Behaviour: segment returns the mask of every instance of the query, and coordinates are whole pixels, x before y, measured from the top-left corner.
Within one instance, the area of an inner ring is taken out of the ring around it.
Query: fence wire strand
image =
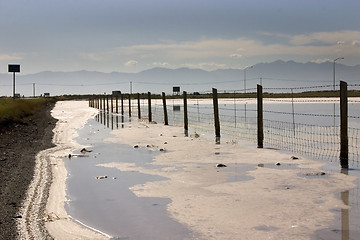
[[[264,147],[287,150],[315,158],[330,161],[338,162],[340,151],[340,128],[339,123],[340,115],[335,112],[335,106],[339,106],[339,99],[334,98],[328,99],[321,98],[303,99],[299,98],[295,99],[286,98],[288,99],[265,99],[264,104],[264,117],[263,121]],[[253,143],[257,143],[257,118],[256,99],[252,98],[235,98],[234,94],[234,98],[222,99],[219,105],[221,133],[221,136],[235,141],[240,140],[245,140]],[[214,135],[214,117],[212,99],[188,99],[188,116],[189,130],[199,133],[204,133]],[[355,111],[349,112],[348,119],[356,125],[348,127],[349,164],[353,166],[359,166],[360,158],[359,148],[360,144],[360,131],[359,112]],[[184,121],[183,104],[182,100],[167,100],[168,121],[170,125],[182,126]],[[163,107],[161,99],[152,100],[152,119],[158,123],[163,123]],[[148,119],[149,108],[147,99],[140,99],[141,119]],[[331,104],[331,111],[318,113],[311,109],[311,104]],[[134,99],[131,103],[131,111],[133,117],[138,116],[138,107],[137,100]],[[354,109],[358,109],[360,98],[349,98],[348,102]],[[273,109],[274,104],[279,105],[284,104],[290,106],[295,103],[295,109],[285,108],[280,108],[280,110]],[[303,104],[309,104],[309,108],[301,111],[296,111],[298,106]],[[100,121],[108,124],[110,120],[101,115],[99,119]],[[329,84],[324,86],[310,87],[300,87],[297,89],[318,88],[329,87]],[[128,101],[124,101],[124,110],[128,112],[129,108]],[[292,121],[290,115],[298,117],[297,121]],[[359,83],[348,86],[356,87],[360,87]],[[118,106],[119,114],[122,107],[119,102]],[[334,104],[334,112],[332,112],[332,104]],[[311,123],[303,123],[304,119]],[[287,88],[290,92],[293,89]],[[275,88],[280,89],[285,90],[285,88]],[[104,103],[102,107],[106,108]]]

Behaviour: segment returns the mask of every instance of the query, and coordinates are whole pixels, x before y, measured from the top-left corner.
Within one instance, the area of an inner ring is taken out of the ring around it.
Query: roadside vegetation
[[[19,123],[23,123],[23,119],[36,113],[40,108],[44,107],[47,103],[56,101],[52,98],[23,99],[1,98],[0,101],[0,128],[3,126],[13,122]]]

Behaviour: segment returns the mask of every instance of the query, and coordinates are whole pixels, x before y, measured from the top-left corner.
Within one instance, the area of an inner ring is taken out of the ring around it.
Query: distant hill
[[[36,96],[48,91],[51,95],[76,94],[98,94],[111,93],[112,90],[118,90],[128,93],[130,90],[130,82],[132,82],[132,87],[133,93],[138,92],[145,92],[160,93],[163,91],[170,95],[173,86],[180,86],[182,91],[195,92],[209,92],[214,87],[221,91],[243,91],[244,85],[244,69],[221,69],[213,71],[206,71],[199,69],[180,68],[178,69],[154,68],[136,73],[127,73],[117,72],[107,73],[92,71],[58,72],[47,71],[28,75],[17,74],[17,84],[16,91],[22,95],[29,96],[33,95],[33,84],[35,82]],[[280,60],[270,63],[260,63],[246,70],[246,84],[247,92],[253,91],[260,82],[260,78],[262,78],[262,84],[265,89],[278,87],[291,88],[311,86],[322,86],[329,85],[328,89],[332,89],[333,79],[333,62],[317,63],[310,62],[306,63],[299,63],[292,61],[283,62]],[[351,84],[360,84],[360,65],[352,66],[348,66],[336,63],[336,79],[338,84],[339,80],[343,80]],[[12,94],[12,74],[0,74],[0,96]]]

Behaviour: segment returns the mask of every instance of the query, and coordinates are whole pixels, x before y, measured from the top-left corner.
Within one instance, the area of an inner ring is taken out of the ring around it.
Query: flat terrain
[[[19,218],[18,211],[22,201],[24,199],[27,188],[31,181],[33,175],[35,163],[35,157],[38,152],[53,146],[52,141],[53,134],[52,130],[55,126],[56,120],[50,116],[50,112],[55,103],[46,103],[43,108],[34,115],[22,119],[21,123],[10,123],[5,126],[0,126],[0,215],[0,239],[15,239],[17,235],[16,224],[16,218]]]

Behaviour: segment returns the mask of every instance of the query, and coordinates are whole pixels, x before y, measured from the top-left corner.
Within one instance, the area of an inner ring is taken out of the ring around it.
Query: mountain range
[[[114,72],[108,73],[93,71],[56,72],[48,71],[24,75],[21,73],[16,74],[16,92],[26,96],[32,96],[34,89],[37,96],[46,92],[52,95],[87,94],[108,94],[115,90],[121,91],[124,93],[148,92],[157,93],[165,92],[172,95],[172,86],[179,86],[182,91],[195,92],[210,92],[212,88],[216,88],[220,91],[235,92],[233,91],[244,92],[245,69],[220,69],[213,71],[207,71],[199,69],[181,68],[176,69],[158,68],[154,68],[136,73],[132,73]],[[292,88],[299,88],[303,91],[318,89],[319,90],[328,90],[333,88],[333,72],[334,66],[333,62],[316,63],[312,62],[304,63],[300,63],[292,61],[283,61],[279,60],[271,63],[260,63],[246,69],[246,86],[247,92],[255,91],[256,85],[262,83],[265,91],[281,91],[285,92]],[[340,80],[346,81],[350,87],[360,84],[360,65],[350,66],[336,63],[336,85],[338,85]],[[12,96],[12,74],[0,74],[0,96]],[[278,89],[280,88],[290,88],[288,89]]]

